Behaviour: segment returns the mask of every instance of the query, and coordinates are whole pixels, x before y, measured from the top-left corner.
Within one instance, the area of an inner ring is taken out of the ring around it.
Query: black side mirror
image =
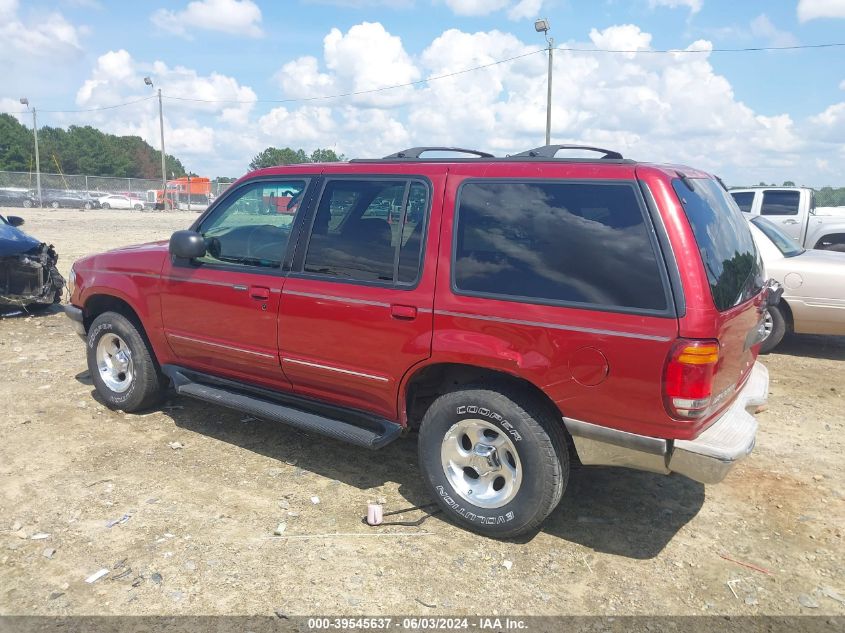
[[[192,259],[201,257],[206,254],[206,243],[203,237],[199,233],[188,230],[182,230],[174,232],[170,239],[169,246],[169,254],[179,258]]]
[[[25,220],[19,216],[8,216],[7,219],[8,224],[14,227],[18,227],[24,224]]]

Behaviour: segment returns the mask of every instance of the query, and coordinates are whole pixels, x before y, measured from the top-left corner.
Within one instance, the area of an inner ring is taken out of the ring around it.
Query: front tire
[[[29,200],[24,200],[23,203],[23,207],[26,208],[31,208],[33,207],[33,203]]]
[[[54,201],[50,203],[50,207],[53,209],[57,209],[61,206],[60,205],[57,201]]]
[[[109,209],[111,208],[109,203],[102,203],[101,208],[104,209]]]
[[[781,308],[778,306],[768,306],[764,324],[767,334],[761,345],[760,350],[761,353],[769,353],[781,342],[786,332],[786,321]]]
[[[483,535],[496,538],[508,538],[535,531],[559,503],[568,480],[569,458],[561,420],[525,394],[507,389],[499,390],[479,386],[465,388],[439,397],[428,409],[421,424],[419,436],[419,462],[426,481],[445,514],[456,523]]]
[[[88,366],[94,384],[100,396],[110,408],[131,412],[150,408],[159,402],[163,394],[165,383],[156,365],[150,348],[136,325],[121,314],[114,312],[105,312],[96,318],[89,328],[86,345]]]

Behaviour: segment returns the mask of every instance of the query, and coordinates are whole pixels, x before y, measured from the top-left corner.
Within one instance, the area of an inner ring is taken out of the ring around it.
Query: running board
[[[382,448],[399,437],[402,431],[401,426],[388,420],[357,411],[348,410],[261,388],[197,372],[173,365],[162,365],[162,372],[170,378],[177,393],[246,413],[261,418],[283,423],[306,432],[319,434],[352,444],[374,450]]]

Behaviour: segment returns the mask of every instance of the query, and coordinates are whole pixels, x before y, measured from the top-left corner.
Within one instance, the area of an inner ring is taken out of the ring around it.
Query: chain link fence
[[[202,211],[218,196],[230,186],[229,182],[214,180],[208,182],[208,186],[197,187],[185,186],[186,178],[168,182],[166,203],[162,204],[161,179],[146,179],[46,173],[41,172],[41,195],[43,206],[64,207],[95,207],[104,196],[113,195],[129,198],[129,208],[141,206],[148,209],[159,208]],[[38,206],[37,175],[33,172],[20,172],[0,171],[0,206]],[[110,206],[119,206],[119,200]]]

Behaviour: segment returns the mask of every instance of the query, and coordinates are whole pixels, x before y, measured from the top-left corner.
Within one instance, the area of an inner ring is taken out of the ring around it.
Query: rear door
[[[431,355],[434,274],[444,175],[420,171],[404,165],[382,165],[377,176],[325,173],[320,193],[294,261],[294,268],[283,289],[279,322],[279,344],[283,368],[297,393],[397,419],[397,389],[403,375],[413,366]]]

